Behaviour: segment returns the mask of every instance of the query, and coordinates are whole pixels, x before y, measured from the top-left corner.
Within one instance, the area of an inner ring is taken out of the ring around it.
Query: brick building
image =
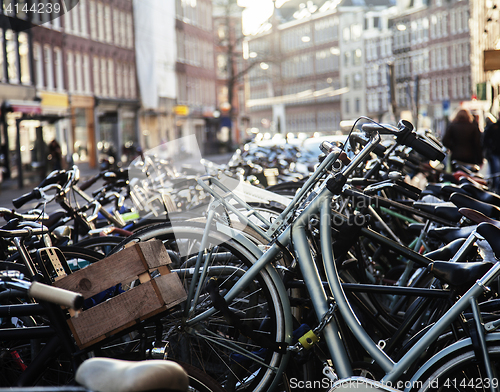
[[[68,162],[88,162],[92,168],[96,165],[99,154],[111,155],[117,160],[125,162],[133,156],[138,140],[137,113],[139,106],[137,93],[132,0],[82,0],[68,3],[73,8],[67,9],[64,2],[51,2],[53,7],[58,6],[59,12],[51,13],[19,12],[14,17],[33,24],[31,28],[14,34],[20,54],[18,79],[8,78],[9,84],[30,85],[34,92],[30,98],[38,105],[30,105],[36,108],[29,112],[29,104],[25,107],[12,105],[11,112],[16,113],[14,109],[20,109],[23,116],[18,128],[21,142],[21,165],[27,173],[40,167],[42,176],[45,164],[46,150],[45,145],[55,139],[59,142]],[[7,121],[7,140],[15,140],[16,129]],[[21,11],[25,1],[5,0],[4,4],[18,5]],[[47,7],[48,2],[36,1],[28,4]],[[8,148],[13,156],[13,146],[10,142]],[[10,99],[15,97],[9,92]]]
[[[175,137],[180,137],[195,133],[200,146],[207,146],[207,135],[213,134],[215,127],[213,114],[216,108],[216,72],[214,62],[214,43],[212,9],[212,2],[208,0],[188,1],[177,0],[175,5],[176,19],[175,29],[177,49],[176,74],[177,82],[177,99],[175,127],[176,128]]]

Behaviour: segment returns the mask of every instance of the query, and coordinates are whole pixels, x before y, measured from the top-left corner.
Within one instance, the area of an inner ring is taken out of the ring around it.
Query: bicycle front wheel
[[[276,342],[283,342],[285,338],[285,326],[282,303],[274,282],[268,272],[263,270],[226,306],[223,297],[234,285],[255,261],[255,256],[241,244],[215,231],[209,233],[203,264],[208,263],[205,276],[202,272],[195,286],[201,288],[190,305],[185,303],[172,311],[164,320],[162,340],[168,343],[168,358],[187,363],[202,370],[224,387],[225,391],[266,391],[272,385],[277,383],[284,369],[287,356],[278,348]],[[129,242],[145,241],[154,238],[162,240],[172,260],[173,271],[177,272],[187,292],[193,279],[196,260],[205,227],[194,224],[176,225],[175,232],[170,225],[164,224],[145,229],[128,238],[122,245]],[[192,325],[188,322],[214,306],[214,302],[218,302],[217,311]],[[182,247],[184,253],[179,252]]]
[[[417,381],[413,383],[411,391],[427,392],[428,391],[439,391],[443,392],[450,391],[489,391],[492,384],[497,389],[500,385],[500,380],[497,378],[500,372],[500,342],[494,342],[489,345],[488,350],[492,367],[495,374],[493,379],[489,379],[486,373],[482,359],[477,356],[470,345],[456,352],[451,353],[438,362],[433,366]]]

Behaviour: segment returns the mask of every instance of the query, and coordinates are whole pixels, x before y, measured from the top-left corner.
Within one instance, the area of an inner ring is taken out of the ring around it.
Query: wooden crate
[[[187,296],[183,286],[177,274],[171,273],[168,266],[172,262],[161,241],[157,240],[151,240],[146,242],[138,243],[54,282],[55,286],[81,293],[86,299],[120,283],[127,284],[139,278],[141,284],[70,318],[68,322],[79,348],[86,348],[118,332],[184,301]],[[159,270],[160,275],[152,279],[151,271]]]

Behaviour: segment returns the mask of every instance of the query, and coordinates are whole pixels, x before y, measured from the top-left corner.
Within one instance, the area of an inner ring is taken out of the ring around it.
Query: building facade
[[[132,0],[111,0],[107,1],[81,0],[70,4],[74,7],[69,10],[63,2],[51,2],[61,11],[53,14],[19,13],[14,17],[33,24],[31,28],[16,32],[5,31],[7,39],[6,48],[14,48],[19,54],[16,62],[9,61],[8,55],[6,81],[18,88],[29,86],[33,94],[25,96],[24,101],[31,99],[35,104],[23,109],[22,105],[10,105],[10,113],[16,113],[14,109],[22,109],[18,130],[14,128],[7,113],[6,133],[10,155],[16,155],[11,140],[15,140],[15,133],[19,131],[21,143],[20,166],[28,173],[32,171],[41,175],[54,167],[47,160],[47,144],[54,140],[60,145],[66,164],[86,162],[93,168],[101,155],[111,156],[116,163],[129,161],[135,154],[135,148],[138,144],[137,112],[139,107],[136,73]],[[5,9],[6,4],[23,9],[24,1],[5,0],[3,17],[12,18]],[[1,89],[9,96],[3,101],[9,114],[9,100],[16,100],[20,95],[12,91]],[[35,108],[30,113],[29,107]]]
[[[23,179],[23,167],[32,160],[31,154],[33,143],[29,143],[29,139],[34,139],[34,135],[30,134],[28,126],[33,119],[40,115],[41,111],[39,99],[37,101],[35,82],[32,64],[33,60],[33,46],[31,25],[27,15],[22,12],[16,12],[13,1],[3,0],[0,4],[0,102],[1,106],[0,119],[1,130],[0,135],[1,152],[0,159],[0,167],[4,178],[17,177],[22,185]]]
[[[177,0],[175,7],[176,22],[175,29],[177,50],[176,69],[177,104],[174,108],[175,116],[175,135],[178,138],[194,133],[203,152],[211,143],[210,136],[214,134],[216,126],[213,120],[216,107],[216,73],[214,61],[215,56],[212,11],[212,2],[208,0],[189,1],[185,0]]]
[[[468,101],[473,98],[475,87],[472,79],[473,69],[471,51],[473,43],[469,25],[470,5],[469,1],[437,1],[427,3],[419,2],[400,10],[396,16],[391,19],[392,29],[397,108],[398,115],[406,111],[406,117],[421,126],[432,127],[440,133],[443,129],[445,121],[452,111],[464,101]]]
[[[324,1],[317,4],[310,2],[299,4],[290,4],[288,10],[276,10],[272,28],[255,36],[247,37],[247,62],[256,64],[247,79],[247,108],[250,119],[250,126],[263,131],[312,135],[314,132],[333,133],[340,130],[340,121],[354,119],[361,115],[366,115],[367,105],[365,74],[366,59],[364,37],[366,11],[377,12],[388,7],[391,1],[379,1],[369,7],[362,1],[346,1],[340,2]]]
[[[246,136],[242,133],[247,127],[247,119],[245,114],[244,87],[243,79],[246,72],[242,54],[242,9],[235,2],[227,1],[214,5],[213,13],[215,52],[217,106],[214,120],[216,124],[216,133],[213,138],[220,147],[229,147],[234,144],[239,144]]]

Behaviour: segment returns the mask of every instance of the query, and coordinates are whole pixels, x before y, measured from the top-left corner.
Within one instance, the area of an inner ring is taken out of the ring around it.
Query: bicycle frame
[[[320,242],[324,266],[329,286],[341,315],[359,342],[386,374],[381,381],[385,384],[394,383],[446,329],[464,310],[471,306],[475,315],[479,314],[477,297],[485,291],[488,284],[500,274],[500,263],[497,263],[462,296],[444,315],[398,362],[394,362],[370,337],[357,319],[344,293],[336,267],[331,240],[332,201],[335,196],[324,184],[318,195],[296,216],[295,221],[282,232],[270,247],[238,281],[225,296],[227,302],[233,300],[239,292],[243,290],[261,270],[278,257],[281,251],[280,246],[292,245],[319,322],[329,310],[330,306],[319,272],[310,250],[306,231],[310,218],[320,215]],[[323,330],[323,334],[336,370],[341,380],[353,376],[351,365],[336,323],[333,318]],[[378,133],[373,132],[369,142],[350,164],[340,172],[346,178],[380,141]],[[216,312],[212,308],[186,321],[188,326],[192,326]],[[486,343],[481,346],[488,377],[494,377],[488,361]],[[424,264],[432,261],[401,246],[407,253],[417,255]],[[197,303],[191,295],[186,309],[194,309]],[[484,331],[478,327],[481,342],[486,342]],[[292,210],[294,203],[292,202],[282,216],[287,216]],[[476,324],[481,322],[476,317]],[[291,309],[284,309],[286,313]],[[249,358],[253,354],[248,352]],[[196,283],[192,282],[194,288]]]

